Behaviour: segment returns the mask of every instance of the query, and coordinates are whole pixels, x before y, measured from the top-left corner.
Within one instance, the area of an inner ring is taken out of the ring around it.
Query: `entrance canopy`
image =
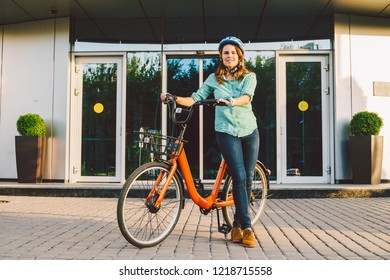
[[[9,24],[60,17],[70,17],[72,21],[72,40],[100,42],[147,43],[216,43],[224,36],[233,35],[240,37],[244,42],[263,42],[318,39],[331,38],[333,30],[332,23],[333,14],[338,13],[390,18],[390,4],[388,0],[284,0],[108,0],[33,0],[0,0],[0,25]]]

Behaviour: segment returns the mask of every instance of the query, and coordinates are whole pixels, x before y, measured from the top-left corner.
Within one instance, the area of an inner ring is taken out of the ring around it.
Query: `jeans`
[[[227,164],[229,172],[233,180],[233,194],[236,210],[233,225],[235,227],[241,227],[241,229],[251,228],[251,221],[248,210],[253,178],[256,164],[258,157],[260,140],[257,128],[254,132],[249,135],[242,137],[238,137],[227,134],[226,133],[216,132],[216,137],[219,149]]]

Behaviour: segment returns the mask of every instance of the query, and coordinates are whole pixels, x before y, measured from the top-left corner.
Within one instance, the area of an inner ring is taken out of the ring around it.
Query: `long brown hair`
[[[244,58],[244,54],[241,49],[237,46],[233,44],[230,45],[233,45],[238,55],[239,61],[238,66],[238,70],[235,74],[235,78],[239,80],[242,79],[244,74],[246,73],[250,73],[250,71],[246,68]],[[220,51],[220,64],[217,68],[215,72],[215,76],[218,82],[218,84],[222,84],[223,82],[223,76],[227,74],[228,72],[226,68],[223,63],[222,56],[223,46]]]

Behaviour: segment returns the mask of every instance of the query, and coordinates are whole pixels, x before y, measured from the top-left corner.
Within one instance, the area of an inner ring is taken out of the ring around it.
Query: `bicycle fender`
[[[270,170],[266,168],[264,164],[259,160],[257,160],[257,165],[258,163],[263,170],[266,175],[267,181],[267,185],[269,190],[269,180]]]
[[[181,201],[182,209],[184,209],[185,203],[185,191],[184,182],[183,184],[184,180],[183,177],[179,170],[177,170],[175,174],[176,177],[178,177],[177,180],[178,178],[177,182],[178,181],[180,185],[180,187],[182,190],[183,196],[183,200]]]

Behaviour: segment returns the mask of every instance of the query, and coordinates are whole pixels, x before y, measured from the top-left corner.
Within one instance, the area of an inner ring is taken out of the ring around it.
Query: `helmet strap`
[[[237,66],[232,69],[230,70],[227,69],[227,71],[231,73],[233,75],[235,75],[239,69],[239,67]]]
[[[241,67],[241,63],[240,62],[237,66],[232,69],[229,70],[227,67],[225,67],[226,71],[233,75],[235,75]]]

